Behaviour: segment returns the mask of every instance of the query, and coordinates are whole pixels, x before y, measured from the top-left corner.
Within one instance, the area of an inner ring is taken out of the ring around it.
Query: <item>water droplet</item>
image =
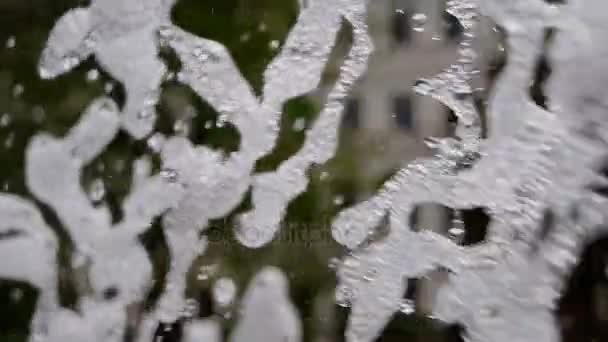
[[[336,302],[339,306],[344,307],[350,307],[352,302],[354,298],[354,294],[352,290],[348,287],[344,285],[341,285],[337,287],[336,292]]]
[[[9,49],[15,48],[16,44],[16,40],[15,36],[10,36],[7,40],[5,46]]]
[[[14,85],[12,95],[13,93],[13,97],[17,98],[21,96],[23,94],[25,87],[21,84],[18,83]]]
[[[324,180],[328,179],[329,175],[329,172],[325,171],[322,171],[320,174],[320,180]]]
[[[411,17],[412,21],[413,30],[417,32],[422,32],[424,31],[424,27],[426,24],[428,19],[426,14],[422,13],[416,13]]]
[[[339,195],[335,197],[333,203],[337,206],[342,206],[340,205],[344,204],[344,197],[340,195]]]
[[[273,50],[275,50],[279,48],[280,46],[280,42],[277,40],[272,40],[271,42],[270,40],[269,47]]]
[[[174,123],[173,128],[174,132],[179,135],[186,135],[189,133],[190,129],[189,123],[185,120],[181,119],[179,119]]]
[[[160,172],[160,176],[167,181],[171,183],[173,183],[177,182],[178,178],[178,173],[176,170],[169,168],[165,168]]]
[[[159,133],[155,133],[147,140],[147,144],[150,149],[155,152],[158,153],[160,152],[166,140],[165,136],[163,134]]]
[[[305,129],[306,127],[306,120],[303,118],[299,118],[295,120],[292,127],[293,131],[299,132]]]
[[[105,84],[104,89],[105,93],[107,94],[111,93],[114,88],[114,85],[111,83],[109,82]]]
[[[213,297],[216,303],[220,306],[229,306],[233,301],[236,294],[237,290],[236,286],[233,280],[229,278],[219,278],[215,283],[212,291],[213,293]]]
[[[14,302],[18,302],[22,299],[24,294],[22,290],[18,288],[14,288],[10,293],[11,300]]]
[[[92,69],[88,71],[86,75],[86,80],[89,82],[93,82],[97,80],[98,80],[100,72],[96,69]]]
[[[333,257],[329,259],[328,266],[331,269],[337,269],[341,262],[340,259]]]
[[[102,179],[99,178],[94,180],[93,181],[90,186],[89,193],[89,197],[92,202],[97,203],[98,203],[103,200],[106,191],[105,189],[105,185]]]
[[[242,42],[246,42],[250,40],[251,35],[249,33],[245,33],[240,36],[240,41]]]
[[[0,118],[0,127],[7,127],[11,122],[11,117],[9,113],[4,113]]]
[[[401,15],[404,15],[405,13],[406,12],[402,9],[396,9],[395,12]]]
[[[410,315],[414,313],[415,311],[415,303],[413,300],[409,299],[403,299],[400,303],[399,307],[399,311],[403,313],[403,314]]]
[[[4,143],[4,146],[8,149],[9,149],[13,146],[14,142],[15,135],[12,131],[7,137]]]
[[[204,125],[205,130],[206,129],[210,129],[213,125],[213,121],[206,121]]]

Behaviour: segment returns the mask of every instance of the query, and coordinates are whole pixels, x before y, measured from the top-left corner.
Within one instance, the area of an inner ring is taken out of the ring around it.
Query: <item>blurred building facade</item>
[[[445,137],[453,135],[456,118],[446,106],[428,96],[416,95],[413,88],[417,80],[434,76],[458,61],[458,50],[462,37],[463,29],[457,19],[446,12],[446,0],[383,0],[370,2],[368,23],[375,47],[374,54],[371,58],[367,73],[353,93],[346,106],[344,127],[352,130],[363,161],[357,168],[361,172],[359,185],[363,187],[359,192],[365,198],[377,190],[378,182],[412,160],[431,155],[424,143],[426,137]],[[445,235],[455,218],[453,212],[436,204],[421,203],[414,215],[416,229],[427,229]],[[447,274],[436,272],[415,283],[415,289],[409,291],[414,298],[417,311],[424,314],[431,312],[436,291]],[[490,25],[479,30],[478,50],[491,49],[495,43],[487,32],[492,30]],[[487,54],[482,53],[478,62],[480,71],[486,68]],[[482,77],[475,86],[482,88],[489,82]]]

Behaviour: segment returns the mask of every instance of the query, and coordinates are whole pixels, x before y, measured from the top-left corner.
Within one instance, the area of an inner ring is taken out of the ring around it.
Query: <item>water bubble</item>
[[[103,200],[104,197],[106,192],[105,187],[105,185],[102,179],[99,178],[94,180],[93,181],[90,186],[89,193],[89,197],[92,202],[97,203],[98,203]]]
[[[219,278],[215,283],[212,291],[213,293],[213,297],[216,303],[220,306],[229,306],[234,300],[237,290],[236,286],[233,280],[229,278]]]
[[[412,21],[413,30],[417,32],[422,32],[424,31],[424,27],[426,24],[428,19],[426,14],[422,13],[416,13],[411,17]]]
[[[395,12],[401,15],[404,15],[405,13],[406,12],[402,9],[396,9]]]
[[[15,47],[16,45],[16,38],[14,36],[10,36],[7,40],[5,46],[7,47],[5,48],[11,49]]]
[[[160,175],[162,178],[171,183],[173,183],[177,182],[178,178],[178,172],[175,170],[170,168],[166,168],[162,170],[161,169]]]

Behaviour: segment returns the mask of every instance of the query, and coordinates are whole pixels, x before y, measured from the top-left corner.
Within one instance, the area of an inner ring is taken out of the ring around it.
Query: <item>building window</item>
[[[444,11],[443,17],[444,21],[444,29],[447,36],[450,40],[454,40],[459,39],[462,34],[464,30],[462,25],[456,17]]]
[[[398,126],[402,129],[407,130],[411,130],[413,127],[413,117],[412,106],[410,97],[406,94],[401,94],[393,97],[393,111],[396,122]]]
[[[392,20],[391,25],[392,34],[394,41],[396,45],[401,45],[406,44],[410,41],[411,35],[411,28],[408,15],[408,11],[404,8],[395,4],[394,4],[392,8],[393,11],[391,16]]]
[[[359,128],[360,122],[359,114],[360,108],[360,100],[357,98],[348,98],[345,104],[343,122],[346,127],[353,129]]]

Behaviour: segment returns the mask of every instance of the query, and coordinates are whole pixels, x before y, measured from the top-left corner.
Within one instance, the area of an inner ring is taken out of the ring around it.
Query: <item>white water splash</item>
[[[560,337],[553,311],[566,279],[584,245],[605,229],[605,217],[601,210],[607,201],[587,189],[589,185],[599,180],[593,171],[602,159],[607,141],[602,134],[591,136],[581,133],[591,122],[598,125],[607,107],[600,112],[596,106],[604,102],[592,91],[605,83],[603,75],[587,76],[575,68],[603,55],[596,49],[592,57],[586,52],[591,47],[583,44],[581,53],[572,54],[565,42],[578,41],[580,26],[566,27],[558,35],[551,54],[554,70],[547,92],[550,102],[550,112],[536,105],[527,93],[543,44],[544,29],[556,23],[554,9],[541,1],[479,1],[482,11],[506,29],[509,48],[509,60],[491,95],[489,106],[491,138],[476,147],[476,125],[475,113],[469,100],[457,100],[470,92],[466,84],[467,68],[456,66],[429,83],[423,91],[435,97],[453,109],[464,124],[461,135],[462,147],[454,145],[436,158],[419,160],[407,166],[385,184],[378,195],[341,213],[334,223],[334,236],[341,243],[355,250],[353,256],[346,259],[339,271],[340,289],[348,289],[352,306],[346,337],[348,341],[372,341],[378,336],[391,317],[399,308],[398,304],[406,290],[404,279],[421,277],[439,267],[451,270],[448,281],[440,290],[433,313],[436,318],[465,326],[467,341],[557,341]],[[434,202],[457,209],[484,207],[493,215],[487,239],[483,244],[465,248],[431,232],[414,232],[407,221],[416,203]],[[566,18],[577,23],[589,22],[589,16],[603,6],[593,0],[582,7],[573,4],[562,7]],[[453,1],[451,11],[470,29],[467,20],[475,20],[477,1]],[[390,229],[387,237],[370,245],[362,244],[385,215],[389,215]],[[483,157],[468,170],[460,171],[454,156],[466,156],[467,151],[480,151]],[[559,220],[547,237],[539,236],[544,210],[550,207]],[[585,31],[598,39],[605,34],[602,26],[586,26]],[[594,85],[591,87],[568,87],[575,80]],[[363,276],[371,270],[377,275],[371,280]]]
[[[127,326],[129,305],[142,302],[152,286],[151,263],[138,237],[149,228],[153,218],[161,216],[171,261],[164,292],[155,308],[140,319],[137,341],[150,342],[159,321],[172,322],[182,317],[187,274],[194,259],[206,248],[205,230],[209,221],[228,215],[252,188],[253,209],[239,217],[238,240],[248,247],[262,247],[274,238],[289,202],[307,189],[306,171],[314,164],[323,164],[335,154],[343,101],[364,72],[373,47],[366,26],[367,0],[300,1],[301,13],[285,43],[272,45],[280,51],[264,73],[263,97],[257,98],[222,44],[192,35],[172,25],[168,14],[175,0],[134,1],[94,0],[89,7],[70,10],[54,26],[40,60],[39,73],[45,79],[66,73],[90,56],[126,88],[127,102],[121,114],[112,100],[95,100],[65,138],[39,134],[29,143],[26,154],[26,182],[31,195],[54,211],[75,247],[73,264],[86,272],[90,288],[78,300],[76,310],[60,307],[57,297],[57,240],[34,203],[11,194],[0,194],[0,277],[28,281],[42,292],[32,323],[32,341],[122,341]],[[602,92],[608,81],[602,61],[607,53],[602,0],[570,1],[558,9],[539,0],[452,0],[448,9],[465,27],[460,63],[416,86],[418,93],[431,96],[453,109],[459,120],[455,138],[433,141],[436,156],[407,164],[373,197],[340,213],[333,224],[333,238],[353,251],[338,267],[340,303],[352,306],[346,336],[349,342],[374,340],[397,310],[410,313],[415,309],[401,298],[407,289],[404,279],[421,277],[439,267],[450,270],[447,283],[441,288],[433,309],[435,318],[465,326],[467,341],[558,341],[559,335],[553,312],[566,280],[584,245],[602,232],[606,234],[605,199],[589,190],[589,184],[606,184],[594,171],[603,160],[608,138],[605,125],[608,106]],[[149,159],[135,162],[133,186],[122,206],[124,219],[114,224],[102,196],[90,196],[79,184],[83,168],[104,151],[121,127],[138,140],[152,133],[160,84],[167,69],[157,56],[161,42],[174,49],[183,66],[176,79],[191,88],[241,132],[241,147],[226,157],[205,146],[194,146],[186,137],[153,135],[148,143],[162,155],[162,172],[152,177]],[[342,24],[351,27],[353,42],[326,104],[307,132],[303,148],[272,172],[254,175],[255,162],[274,149],[282,108],[287,100],[316,90]],[[301,341],[302,335],[299,316],[289,299],[287,279],[278,269],[266,268],[255,277],[244,296],[238,324],[230,336],[230,341]],[[480,10],[506,30],[509,60],[489,98],[490,138],[481,142],[481,123],[472,101],[470,84],[476,52],[470,49],[473,28]],[[435,202],[458,210],[484,206],[493,217],[486,242],[467,248],[431,232],[413,232],[407,220],[417,203]],[[553,72],[545,91],[549,99],[549,111],[537,106],[528,95],[536,64],[542,52],[545,29],[554,25],[559,29],[549,54]],[[220,341],[220,326],[216,321],[192,319],[184,325],[184,341]],[[545,209],[552,209],[557,223],[545,237],[539,232]],[[389,234],[380,241],[368,241],[379,222],[388,216]]]
[[[252,280],[242,300],[242,313],[237,325],[229,339],[230,342],[301,342],[301,323],[296,309],[289,299],[288,280],[279,269],[268,267],[259,272]]]

